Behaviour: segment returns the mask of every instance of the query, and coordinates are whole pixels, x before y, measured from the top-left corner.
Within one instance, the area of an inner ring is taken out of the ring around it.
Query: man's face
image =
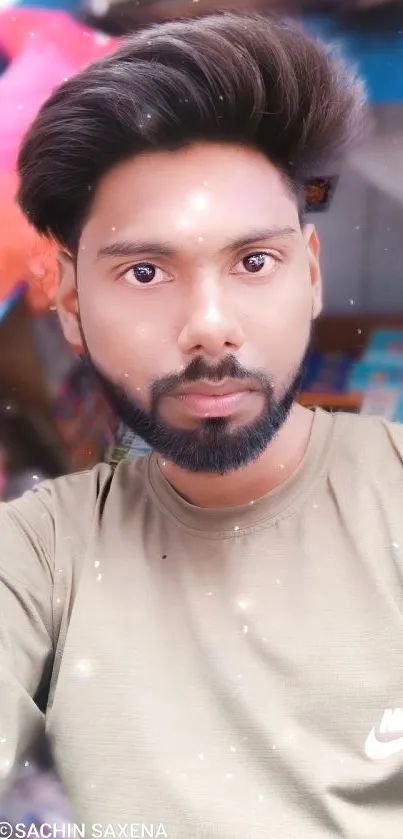
[[[298,389],[301,369],[309,341],[312,319],[320,310],[320,280],[316,237],[312,227],[301,231],[296,203],[278,171],[258,152],[227,145],[202,144],[178,151],[143,154],[116,167],[103,179],[81,237],[75,278],[72,263],[65,264],[59,292],[59,309],[67,338],[77,345],[79,328],[89,355],[106,392],[122,420],[168,460],[190,471],[223,473],[249,463],[262,453],[288,416]]]

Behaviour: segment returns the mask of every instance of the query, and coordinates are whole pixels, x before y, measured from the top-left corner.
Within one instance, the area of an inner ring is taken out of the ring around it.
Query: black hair
[[[284,175],[297,193],[312,173],[343,153],[350,142],[362,132],[364,91],[352,70],[307,34],[294,22],[272,16],[223,14],[157,25],[129,37],[116,52],[93,64],[63,84],[44,104],[23,142],[18,161],[20,184],[18,199],[22,209],[38,232],[52,236],[65,248],[75,251],[99,181],[115,165],[143,151],[176,149],[197,142],[228,142],[261,150]]]

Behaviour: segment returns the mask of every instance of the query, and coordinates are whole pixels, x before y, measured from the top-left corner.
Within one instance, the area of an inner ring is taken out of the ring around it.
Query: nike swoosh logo
[[[365,753],[367,757],[373,760],[378,760],[385,759],[403,750],[403,737],[400,737],[394,740],[387,742],[383,742],[378,740],[374,729],[372,729],[367,738],[365,744]]]

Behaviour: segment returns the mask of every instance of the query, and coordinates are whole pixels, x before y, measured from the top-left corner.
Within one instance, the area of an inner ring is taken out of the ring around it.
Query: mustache
[[[210,365],[201,357],[194,358],[183,371],[162,377],[153,383],[151,390],[151,401],[154,406],[164,397],[168,396],[183,385],[196,383],[201,380],[212,382],[219,382],[225,379],[236,379],[258,383],[263,391],[271,395],[273,391],[273,382],[260,370],[248,370],[242,366],[235,356],[227,356],[215,365]]]

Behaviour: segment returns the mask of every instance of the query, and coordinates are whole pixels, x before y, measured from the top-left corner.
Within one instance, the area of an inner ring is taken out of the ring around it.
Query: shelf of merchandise
[[[313,349],[323,353],[340,352],[349,353],[359,359],[365,349],[371,333],[376,329],[403,329],[403,312],[390,314],[336,315],[324,316],[318,319],[314,328]],[[300,403],[307,407],[321,407],[328,410],[336,410],[352,412],[360,412],[363,396],[359,393],[327,393],[303,392],[299,399]]]

